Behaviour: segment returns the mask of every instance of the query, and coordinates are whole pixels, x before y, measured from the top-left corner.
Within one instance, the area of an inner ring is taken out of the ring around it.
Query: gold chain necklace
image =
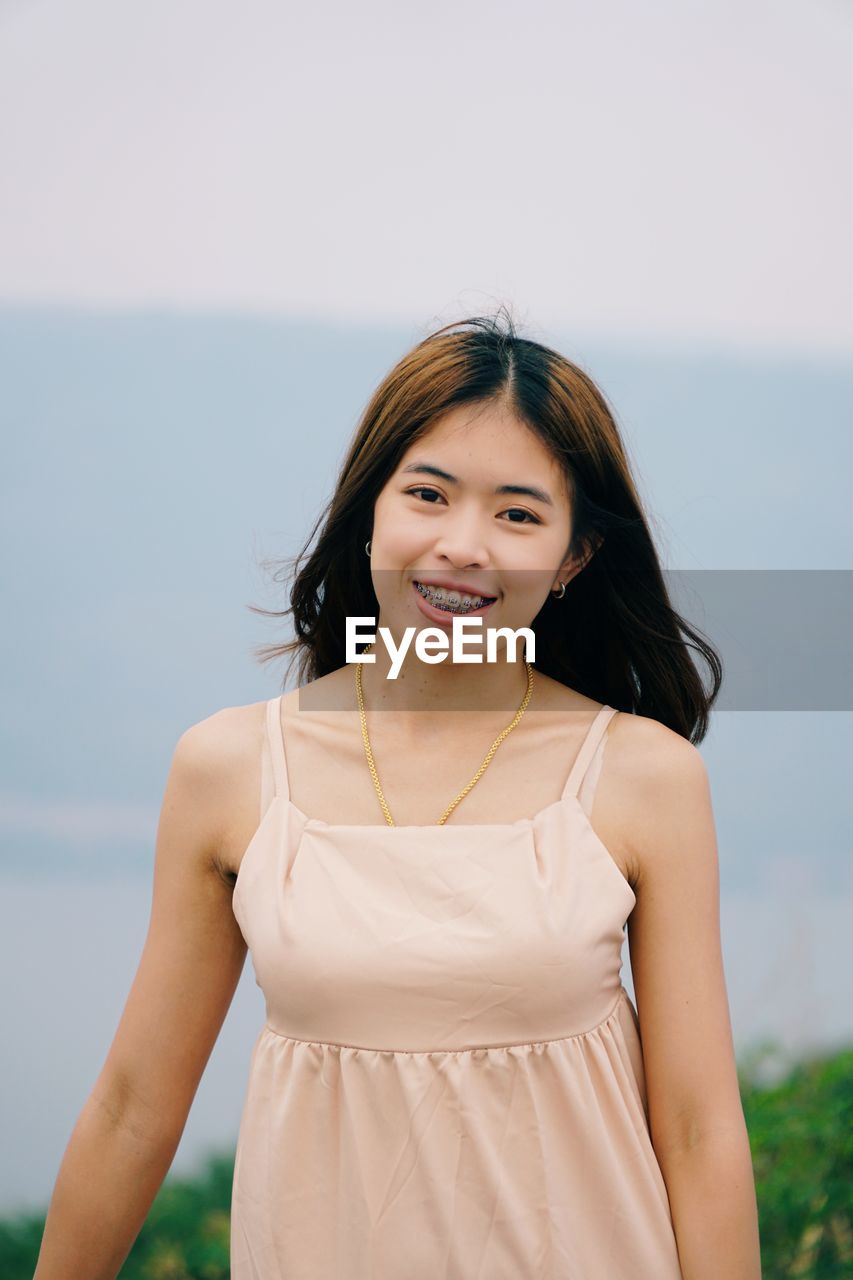
[[[533,685],[533,668],[530,662],[525,660],[528,680],[527,689],[513,721],[499,733],[473,778],[446,809],[438,821],[438,825],[443,825],[453,810],[474,786],[487,768],[500,744],[516,726],[522,717],[531,697]],[[363,741],[368,764],[378,798],[388,825],[392,826],[396,825],[388,807],[381,787],[370,744],[367,727],[362,684],[362,662],[356,661],[356,685]],[[372,643],[363,652],[368,654],[373,647]]]

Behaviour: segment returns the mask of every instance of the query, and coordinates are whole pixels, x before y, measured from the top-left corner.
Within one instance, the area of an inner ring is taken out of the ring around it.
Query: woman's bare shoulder
[[[653,718],[620,711],[611,720],[607,729],[607,744],[604,765],[596,790],[595,806],[596,822],[605,841],[617,849],[633,886],[637,884],[643,871],[643,863],[654,843],[654,832],[661,811],[692,776],[704,772],[704,763],[697,747],[685,738]]]
[[[215,773],[221,781],[254,754],[254,749],[259,746],[265,727],[265,712],[267,700],[241,705],[230,705],[217,710],[184,730],[181,739],[188,757],[194,759],[199,767]]]
[[[204,783],[204,794],[209,795],[213,813],[208,817],[218,831],[218,862],[221,873],[231,878],[235,876],[243,853],[260,821],[260,795],[263,739],[266,731],[267,699],[257,702],[223,707],[187,728],[181,736],[180,747],[188,767],[197,773]]]
[[[632,780],[641,785],[666,777],[670,772],[699,755],[698,748],[687,739],[654,718],[628,712],[618,712],[612,719],[608,727],[608,738],[612,745],[608,750],[608,757],[614,769],[618,763],[621,779],[626,782]]]

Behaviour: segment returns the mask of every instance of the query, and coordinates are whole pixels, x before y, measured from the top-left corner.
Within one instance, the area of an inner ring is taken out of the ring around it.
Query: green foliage
[[[842,1280],[853,1277],[853,1047],[826,1057],[807,1060],[787,1069],[782,1081],[766,1083],[767,1049],[758,1049],[739,1069],[741,1093],[750,1140],[759,1208],[764,1280]],[[166,1178],[121,1273],[121,1280],[228,1280],[230,1203],[234,1155],[210,1157],[199,1176],[191,1179]],[[25,1214],[0,1223],[0,1275],[5,1280],[32,1280],[44,1225],[44,1215]]]
[[[753,1159],[765,1280],[842,1280],[853,1276],[853,1048],[830,1056],[805,1060],[794,1066],[780,1083],[770,1086],[759,1084],[760,1062],[739,1071],[741,1093]]]
[[[229,1280],[229,1245],[230,1205],[234,1155],[216,1155],[209,1158],[200,1174],[192,1179],[167,1178],[155,1199],[143,1226],[120,1273],[121,1280]],[[27,1214],[0,1223],[0,1276],[5,1280],[32,1280],[44,1227],[44,1215]]]
[[[44,1214],[27,1213],[5,1221],[0,1221],[0,1275],[9,1280],[31,1280],[39,1252],[44,1226]]]
[[[191,1181],[167,1179],[156,1198],[137,1239],[120,1274],[122,1280],[229,1280],[230,1202],[234,1163],[234,1156],[216,1156],[209,1159],[201,1176]]]

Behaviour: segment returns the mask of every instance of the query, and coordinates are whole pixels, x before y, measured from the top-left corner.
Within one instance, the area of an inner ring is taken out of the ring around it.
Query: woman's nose
[[[483,566],[490,563],[490,554],[487,535],[482,522],[475,514],[466,515],[459,513],[451,520],[443,521],[441,531],[435,545],[436,554],[445,557],[458,567]]]

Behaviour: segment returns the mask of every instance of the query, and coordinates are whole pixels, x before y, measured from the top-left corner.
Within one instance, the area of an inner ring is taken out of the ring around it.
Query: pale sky
[[[542,326],[594,337],[849,356],[853,349],[853,181],[849,159],[853,96],[853,6],[844,0],[618,0],[605,4],[446,0],[295,4],[272,0],[151,0],[135,5],[98,0],[0,0],[0,302],[238,308],[353,321],[390,321],[425,327],[506,301],[534,337]]]

